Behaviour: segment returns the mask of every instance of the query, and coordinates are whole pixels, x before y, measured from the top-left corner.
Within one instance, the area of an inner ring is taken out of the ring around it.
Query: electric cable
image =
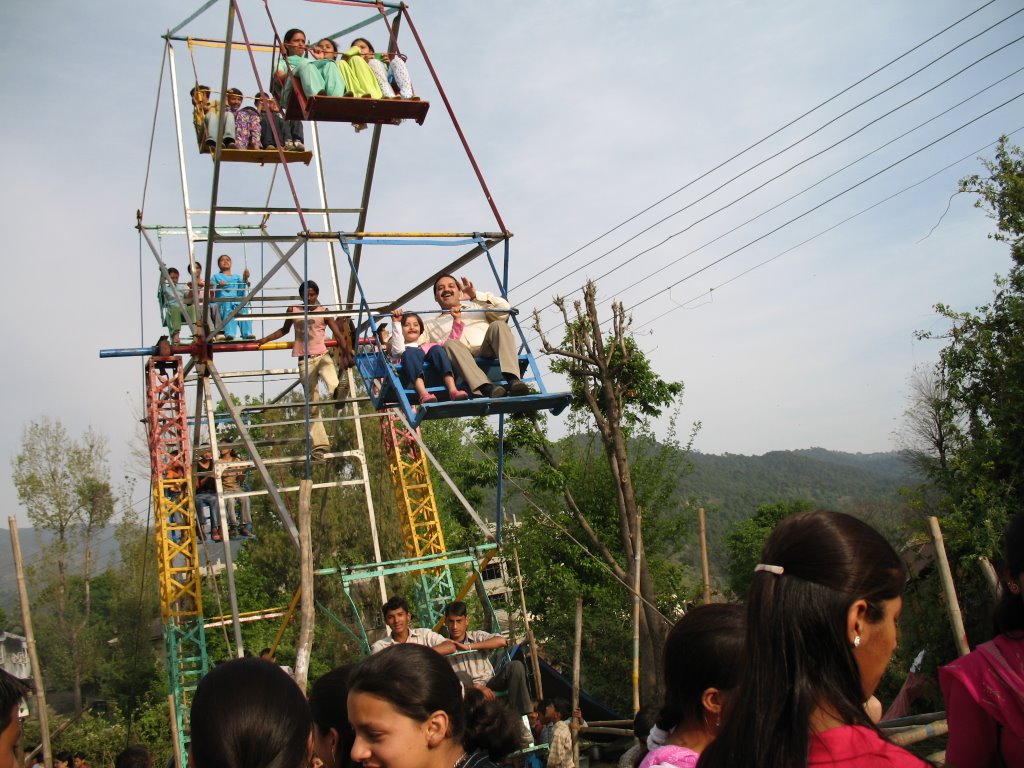
[[[662,223],[695,205],[744,175],[786,152],[857,109],[902,84],[960,48],[1022,12],[1021,8],[978,33],[957,44],[915,71],[822,124],[801,138],[747,168],[685,206],[658,220],[594,259],[556,279],[556,283],[599,261]],[[645,212],[706,177],[732,160],[747,152],[851,89],[941,34],[940,32],[894,60],[830,98],[754,144],[692,180],[641,213]],[[520,284],[524,285],[544,273],[554,266],[567,260],[587,246],[583,246],[562,259],[558,259]],[[543,291],[538,291],[522,300],[526,302],[538,295]],[[627,223],[642,214],[638,214],[622,223]],[[604,234],[608,234],[623,225],[621,224]],[[602,235],[591,242],[596,242],[606,235]]]
[[[678,309],[683,309],[689,304],[727,285],[801,247],[852,220],[929,181],[959,164],[975,157],[980,153],[996,145],[996,141],[989,143],[941,168],[924,178],[866,207],[806,239],[751,267],[698,295],[665,311],[657,316],[635,327],[635,330],[645,328]],[[1007,136],[1012,136],[1024,130],[1024,125],[1008,133]]]

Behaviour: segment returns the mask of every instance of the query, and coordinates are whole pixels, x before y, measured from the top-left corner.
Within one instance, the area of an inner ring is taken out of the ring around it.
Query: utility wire
[[[846,170],[857,163],[973,98],[1021,71],[1024,67],[982,89],[966,99],[898,136],[794,194],[712,239],[674,259],[653,272],[619,290],[623,292],[663,273],[665,269],[678,263],[787,203],[825,181]],[[769,236],[885,172],[1021,97],[1023,94],[1019,94],[963,124],[836,194],[768,232],[763,234],[687,276],[687,280]],[[649,296],[631,307],[631,309],[675,287],[679,283],[674,283]],[[624,262],[623,266],[649,250],[659,246],[686,230],[682,230]],[[536,341],[540,336],[530,336],[529,342]],[[616,270],[612,270],[596,279],[602,279]],[[564,323],[558,322],[553,329],[561,327]]]
[[[681,279],[650,295],[627,308],[627,311],[631,311],[684,282],[790,225],[877,177],[982,119],[1024,96],[1023,92],[992,108],[923,146],[875,172],[763,234],[737,248]],[[680,259],[676,259],[671,264],[677,263]]]
[[[815,135],[825,128],[910,79],[965,45],[1024,11],[1023,7],[990,26],[954,46],[915,71],[822,124],[799,139],[747,168],[695,200],[636,233],[596,258],[556,279],[556,283],[609,256],[620,248],[673,217],[695,205],[744,175],[784,153]],[[622,226],[687,188],[800,120],[916,50],[981,9],[981,7],[873,72],[780,128],[687,183],[662,199],[585,245],[541,270],[522,283],[526,284]],[[523,299],[524,303],[542,293],[544,288]],[[542,310],[552,305],[548,304]]]
[[[676,263],[698,252],[791,201],[912,133],[956,109],[985,92],[1023,71],[1023,66],[1013,72],[986,86],[973,94],[893,138],[786,198],[720,235],[685,254],[671,263]],[[639,252],[621,264],[594,279],[596,283],[645,254],[665,244],[674,238],[686,232],[699,223],[722,211],[795,168],[795,165],[763,183],[738,198],[708,214],[656,244]],[[660,274],[659,269],[618,290],[625,292]]]
[[[635,330],[640,330],[660,320],[669,314],[688,305],[703,297],[712,295],[714,291],[732,283],[752,272],[766,265],[832,231],[854,219],[929,181],[963,162],[972,158],[996,145],[999,142],[991,142],[941,168],[924,178],[884,198],[806,239],[751,267],[698,295],[669,309],[640,325],[635,326]],[[1023,125],[1006,135],[1012,136],[1024,129]]]

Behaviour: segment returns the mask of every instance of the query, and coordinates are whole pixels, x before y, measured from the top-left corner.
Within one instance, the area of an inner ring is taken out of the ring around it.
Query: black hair
[[[388,612],[400,609],[404,609],[406,612],[410,612],[410,610],[407,602],[403,597],[396,595],[387,600],[381,607],[382,614],[386,616]]]
[[[562,720],[567,719],[571,714],[571,705],[569,701],[563,697],[553,697],[547,701],[545,706],[550,705],[558,712]]]
[[[317,43],[328,42],[332,47],[332,49],[336,54],[338,51],[337,43],[333,40],[329,38],[323,38]]]
[[[266,647],[261,650],[259,655],[261,657],[268,654],[273,655],[272,653],[272,649],[270,647]]]
[[[354,665],[346,665],[332,670],[318,678],[312,686],[308,699],[314,726],[324,736],[333,728],[338,734],[339,740],[333,757],[335,768],[343,768],[352,764],[350,754],[354,741],[354,732],[347,718],[346,702],[349,690],[348,679]]]
[[[368,47],[371,53],[375,53],[375,49],[371,42],[364,38],[359,37],[353,40],[350,47],[355,46],[361,41]]]
[[[151,756],[148,750],[145,746],[139,744],[135,744],[127,747],[115,757],[114,768],[150,768],[152,764]]]
[[[416,313],[404,313],[403,318],[403,326],[406,319],[411,318],[415,318],[418,323],[421,335],[424,332],[425,328],[422,318]],[[466,615],[464,613],[458,615]]]
[[[452,601],[445,606],[444,613],[444,617],[461,617],[467,615],[467,604],[462,601]]]
[[[178,269],[174,267],[168,267],[167,270],[166,270],[168,274],[172,273],[180,276],[180,273]]]
[[[59,762],[57,761],[66,763],[70,767],[73,761],[73,757],[71,753],[66,751],[62,751],[54,754],[53,759],[54,763]]]
[[[462,685],[448,661],[433,649],[414,644],[396,644],[366,658],[354,668],[349,678],[349,695],[365,693],[386,701],[401,714],[420,723],[426,722],[434,712],[444,711],[448,717],[449,729],[446,737],[458,742],[468,751],[485,750],[495,762],[518,747],[518,734],[513,716],[498,702],[487,701],[479,690],[470,689],[463,700]]]
[[[461,285],[458,279],[453,275],[445,273],[438,276],[435,280],[433,284],[433,293],[436,295],[438,283],[445,278],[450,278],[456,282],[457,286]]]
[[[896,599],[905,587],[906,575],[901,559],[884,537],[864,522],[843,513],[816,511],[786,517],[772,532],[762,550],[760,563],[782,568],[782,574],[763,570],[754,573],[748,594],[745,660],[740,682],[718,736],[701,756],[701,768],[755,764],[763,768],[804,768],[807,764],[812,713],[823,707],[841,723],[866,727],[881,735],[863,708],[865,694],[848,632],[848,614],[853,603],[862,599],[868,601],[867,622],[878,622],[886,616],[883,601]]]
[[[308,761],[308,742],[312,725],[310,710],[305,697],[294,681],[277,665],[263,659],[243,658],[228,661],[216,667],[199,682],[191,706],[191,753],[195,768],[305,768]]]
[[[29,690],[29,685],[0,668],[0,732],[5,731],[12,721],[11,716],[12,712]]]
[[[242,96],[243,95],[241,90],[234,87],[232,87],[227,89],[227,94]]]
[[[1008,579],[1017,580],[1024,571],[1024,512],[1018,512],[1010,521],[1005,530],[1004,545],[1004,566]],[[996,634],[1024,631],[1024,596],[1019,591],[1015,593],[1004,584],[1001,599],[994,614],[994,629]]]
[[[287,43],[297,34],[301,33],[305,38],[305,34],[303,30],[296,28],[292,28],[287,30],[284,36],[283,41]]]
[[[743,656],[745,625],[744,610],[740,605],[722,604],[708,604],[692,609],[677,622],[666,638],[663,655],[664,702],[655,722],[659,728],[669,731],[683,724],[703,724],[705,713],[701,695],[709,688],[728,690],[734,688],[738,681]]]
[[[190,96],[194,96],[197,91],[204,91],[209,94],[211,90],[209,86],[200,84],[193,87],[190,91]]]
[[[315,281],[309,280],[299,284],[298,289],[300,298],[305,299],[309,288],[319,294],[320,290],[318,285]]]

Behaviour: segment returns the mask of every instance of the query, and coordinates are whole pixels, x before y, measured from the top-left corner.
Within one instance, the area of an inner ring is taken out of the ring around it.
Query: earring
[[[1020,586],[1016,582],[1012,581],[1008,585],[1011,593],[1016,594],[1020,594]]]
[[[853,644],[855,648],[859,648],[861,644],[861,638],[859,634],[857,634],[854,639]]]

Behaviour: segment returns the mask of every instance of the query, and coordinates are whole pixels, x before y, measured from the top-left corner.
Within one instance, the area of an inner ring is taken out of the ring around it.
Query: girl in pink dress
[[[945,764],[950,768],[981,768],[989,766],[1024,766],[1024,513],[1018,513],[1006,528],[1002,598],[997,608],[994,621],[996,636],[992,641],[980,645],[971,653],[939,669],[939,679],[945,701],[949,730]]]
[[[694,768],[701,752],[713,741],[721,726],[722,706],[737,682],[743,655],[745,624],[744,609],[740,605],[720,604],[707,604],[691,610],[678,621],[667,637],[664,652],[664,703],[648,739],[649,751],[640,763],[639,768],[659,768],[664,765],[679,768]]]

